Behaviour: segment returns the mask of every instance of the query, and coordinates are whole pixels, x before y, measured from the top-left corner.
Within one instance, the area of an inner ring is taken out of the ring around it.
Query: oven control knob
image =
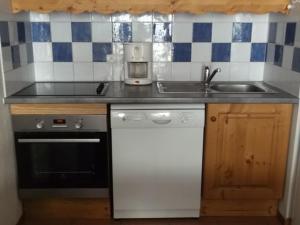
[[[36,128],[39,129],[45,128],[44,127],[44,121],[42,120],[40,121],[36,124]]]
[[[76,123],[75,124],[75,128],[77,129],[81,129],[83,127],[82,120],[80,120]]]

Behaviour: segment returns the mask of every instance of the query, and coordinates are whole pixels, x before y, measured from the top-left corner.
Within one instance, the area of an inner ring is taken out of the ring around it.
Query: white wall
[[[289,218],[293,217],[294,204],[294,200],[297,196],[294,195],[294,190],[296,179],[296,169],[298,164],[298,158],[300,135],[300,110],[298,106],[295,106],[293,115],[288,158],[286,177],[285,184],[285,190],[283,198],[280,202],[279,207],[279,211],[285,218]],[[300,74],[291,70],[291,65],[287,66],[284,62],[282,67],[276,66],[267,62],[265,65],[264,77],[264,81],[265,81],[286,91],[300,98]],[[270,14],[270,22],[277,22],[278,26],[277,28],[276,43],[279,39],[279,44],[283,45],[285,34],[285,22],[297,22],[297,29],[300,29],[300,8],[299,3],[296,8],[292,10],[288,16],[276,14]],[[296,39],[295,46],[300,48],[300,42],[299,44]],[[284,50],[284,58],[287,57]],[[295,225],[300,225],[296,223],[295,223]]]
[[[21,215],[22,211],[21,204],[19,200],[17,195],[16,174],[16,170],[15,155],[13,135],[12,130],[10,117],[8,107],[8,105],[4,105],[1,100],[0,105],[0,225],[15,225],[18,221]],[[0,18],[11,18],[12,16],[9,12],[9,8],[10,0],[0,0]],[[3,79],[0,80],[0,99],[3,100]],[[3,77],[3,68],[2,57],[0,57],[0,75],[2,79]],[[1,54],[1,47],[0,52]]]
[[[8,105],[4,105],[1,101],[0,106],[0,225],[15,225],[18,221],[22,213],[21,204],[19,200],[17,195],[16,174],[15,152],[14,143],[12,129]],[[0,83],[0,99],[3,99],[3,83],[1,78]],[[0,57],[0,66],[1,64],[0,73],[3,77],[3,71],[2,60]],[[1,54],[1,47],[0,52]]]

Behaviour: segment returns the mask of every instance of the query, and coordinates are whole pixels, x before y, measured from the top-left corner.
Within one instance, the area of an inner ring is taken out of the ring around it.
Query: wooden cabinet
[[[11,0],[12,4],[12,10],[16,13],[22,11],[35,11],[45,13],[45,12],[62,11],[75,13],[94,12],[109,14],[119,12],[126,12],[135,14],[139,14],[149,12],[171,13],[184,12],[202,14],[208,12],[226,13],[228,14],[244,12],[249,13],[263,13],[276,12],[287,13],[290,0],[236,0],[232,1],[224,0],[204,0],[206,1],[195,0],[138,0],[80,0]]]
[[[204,202],[202,210],[202,214],[218,214],[218,210],[221,215],[235,214],[232,205],[237,204],[236,210],[241,208],[237,207],[251,202],[253,209],[256,201],[259,207],[268,202],[275,208],[278,200],[282,197],[285,174],[292,106],[287,104],[208,104],[207,110],[204,161],[203,196]],[[243,210],[247,210],[247,205]],[[274,213],[274,210],[268,214]],[[239,215],[242,213],[235,213]]]

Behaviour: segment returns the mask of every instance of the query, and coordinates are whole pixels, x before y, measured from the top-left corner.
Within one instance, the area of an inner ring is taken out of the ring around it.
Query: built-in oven
[[[19,193],[21,198],[51,196],[74,197],[104,197],[108,196],[108,177],[109,172],[108,165],[109,160],[108,151],[107,123],[106,116],[102,115],[78,115],[66,116],[54,115],[48,116],[39,115],[35,116],[12,116],[15,135],[16,152],[18,171],[18,179]]]

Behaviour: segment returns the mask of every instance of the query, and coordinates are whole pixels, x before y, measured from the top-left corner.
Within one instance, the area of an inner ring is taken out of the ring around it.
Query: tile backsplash
[[[28,85],[34,81],[34,68],[33,64],[34,56],[33,58],[32,37],[31,23],[29,20],[29,13],[21,13],[15,16],[3,15],[0,12],[0,33],[1,43],[2,61],[3,65],[5,86],[4,85],[5,96],[11,94]]]
[[[213,14],[198,15],[184,14],[164,15],[153,13],[137,16],[126,14],[116,14],[109,16],[91,13],[87,13],[76,15],[65,13],[38,14],[30,12],[30,24],[17,25],[16,32],[21,34],[19,38],[22,44],[24,29],[32,41],[32,49],[31,42],[25,43],[27,51],[27,64],[34,60],[35,76],[36,81],[86,81],[109,80],[121,80],[123,75],[123,66],[122,59],[124,42],[153,42],[154,80],[202,80],[202,65],[209,65],[213,68],[221,67],[222,71],[215,79],[220,80],[262,80],[267,51],[269,15],[237,14],[233,15]],[[4,71],[8,71],[13,67],[17,67],[26,59],[18,56],[18,47],[10,46],[11,50],[3,50],[3,55],[7,64]],[[3,49],[6,47],[7,37],[3,34],[2,41]]]

